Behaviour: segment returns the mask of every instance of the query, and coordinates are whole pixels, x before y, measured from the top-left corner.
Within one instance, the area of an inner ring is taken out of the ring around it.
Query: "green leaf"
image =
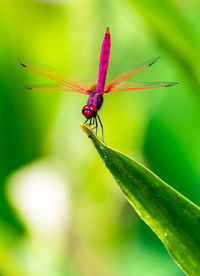
[[[152,172],[136,161],[117,151],[110,148],[100,141],[88,126],[83,124],[81,126],[84,131],[92,141],[104,163],[116,180],[126,197],[138,214],[152,229],[164,244],[172,257],[186,274],[192,276],[199,275],[200,269],[200,208],[179,193],[163,181]]]

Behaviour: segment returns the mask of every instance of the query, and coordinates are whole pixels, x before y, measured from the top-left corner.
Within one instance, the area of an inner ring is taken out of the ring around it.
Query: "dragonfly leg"
[[[97,117],[100,123],[102,131],[102,140],[105,145],[104,138],[104,134],[103,125],[98,114],[97,113]]]
[[[90,119],[88,126],[89,124],[89,128],[92,124],[92,119]]]
[[[96,129],[96,135],[97,133],[98,125],[98,121],[96,117],[90,119],[88,119],[83,123],[87,125],[90,127],[94,125],[94,124],[96,125],[92,128],[90,129],[94,130],[92,129]],[[104,143],[103,138],[103,126],[98,115],[97,115],[101,125],[102,131],[102,140]],[[89,122],[87,121],[89,120]]]
[[[95,125],[92,129],[91,127],[92,130],[96,129],[96,135],[97,133],[97,129],[98,125],[96,117],[94,117],[94,123]]]
[[[96,127],[96,134],[97,136],[98,123],[96,116],[95,118],[96,124],[95,129]]]

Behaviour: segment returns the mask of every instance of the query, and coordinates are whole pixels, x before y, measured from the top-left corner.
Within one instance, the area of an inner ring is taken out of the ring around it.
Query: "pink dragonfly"
[[[136,90],[157,88],[168,87],[177,84],[177,82],[126,82],[126,80],[147,68],[154,64],[159,58],[159,56],[146,62],[136,66],[129,70],[119,75],[105,85],[106,78],[110,55],[111,41],[110,37],[109,28],[107,28],[103,42],[101,51],[99,68],[98,81],[96,85],[89,86],[85,83],[75,82],[70,81],[70,82],[65,79],[64,75],[57,73],[46,67],[33,62],[28,62],[30,64],[25,64],[26,62],[20,62],[21,65],[27,69],[33,71],[46,77],[58,83],[58,84],[43,85],[32,87],[27,88],[31,90],[44,91],[50,91],[73,92],[82,93],[88,95],[89,97],[87,104],[83,107],[82,112],[86,119],[85,124],[88,124],[90,127],[93,126],[97,133],[98,120],[100,124],[102,129],[102,140],[103,138],[103,126],[98,113],[102,105],[103,101],[103,95],[108,93],[119,92],[132,91]]]

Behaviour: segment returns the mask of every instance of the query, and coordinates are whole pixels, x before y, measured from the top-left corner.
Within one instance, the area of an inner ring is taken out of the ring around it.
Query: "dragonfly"
[[[89,96],[88,102],[82,109],[82,113],[87,120],[83,123],[88,125],[92,129],[96,129],[97,134],[98,123],[99,121],[102,131],[102,141],[104,134],[103,129],[103,125],[100,118],[98,113],[102,106],[104,94],[119,92],[133,91],[137,90],[158,88],[169,87],[177,84],[177,82],[131,82],[127,80],[133,76],[146,69],[155,63],[160,57],[154,58],[134,67],[127,71],[120,74],[106,84],[106,79],[110,56],[111,42],[109,28],[107,28],[105,34],[101,50],[99,68],[98,76],[98,80],[96,84],[90,85],[86,82],[80,82],[68,81],[64,75],[59,72],[59,73],[49,67],[42,65],[32,61],[20,61],[20,64],[25,68],[29,70],[39,74],[52,80],[58,84],[52,84],[38,85],[30,87],[27,87],[27,89],[37,91],[48,91],[69,92],[73,92],[85,94]]]

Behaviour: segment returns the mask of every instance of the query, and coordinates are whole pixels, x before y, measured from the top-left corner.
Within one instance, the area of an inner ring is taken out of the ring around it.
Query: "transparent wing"
[[[157,58],[152,59],[134,67],[131,69],[125,72],[124,72],[116,77],[107,84],[106,85],[104,91],[101,93],[109,93],[110,90],[114,87],[115,87],[121,83],[125,81],[129,78],[144,70],[154,64],[160,57],[155,57]]]
[[[107,91],[103,92],[106,94],[107,93],[119,92],[128,91],[138,90],[147,89],[159,88],[168,87],[178,84],[177,82],[124,82],[124,83],[116,87],[112,88],[106,92]]]
[[[73,88],[69,88],[63,85],[55,84],[40,84],[36,85],[33,85],[26,87],[27,89],[35,91],[46,91],[63,92],[69,92],[84,93],[81,91],[79,92],[78,90]]]
[[[31,60],[26,59],[22,59],[18,62],[25,68],[31,71],[35,72],[52,80],[66,87],[66,89],[71,89],[70,91],[86,94],[90,94],[89,92],[89,88],[86,83],[84,85],[82,81],[80,85],[79,82],[77,82],[67,81],[64,73],[59,72],[55,69],[51,67],[45,65]]]

